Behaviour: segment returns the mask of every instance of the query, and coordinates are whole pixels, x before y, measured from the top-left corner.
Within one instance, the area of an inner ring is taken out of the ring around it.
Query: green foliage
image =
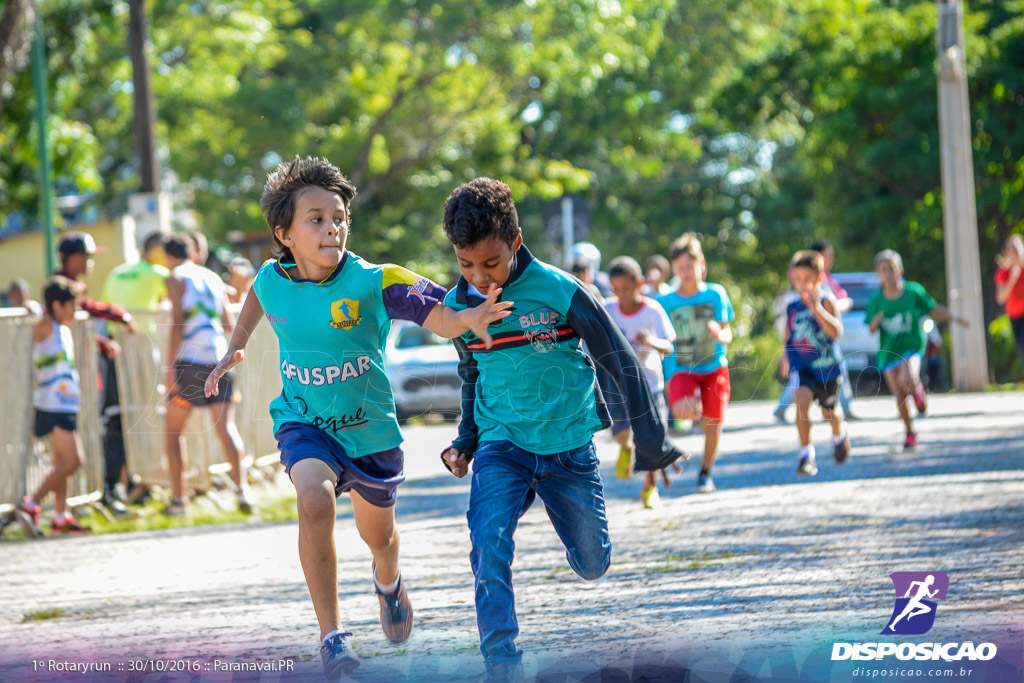
[[[777,333],[773,330],[768,333],[751,337],[738,334],[729,348],[731,395],[731,402],[770,399],[777,398],[782,390],[778,377],[778,368],[784,352],[782,344]]]
[[[1014,339],[1009,317],[1004,315],[990,322],[988,327],[989,341],[988,351],[990,372],[995,382],[1002,384],[1024,382],[1024,367]]]
[[[514,189],[527,242],[540,257],[561,263],[560,245],[550,239],[542,219],[546,203],[570,191],[583,197],[592,218],[592,239],[609,259],[627,253],[643,261],[689,229],[703,234],[710,280],[726,284],[741,315],[740,343],[751,344],[770,331],[770,299],[783,287],[790,254],[826,236],[837,245],[837,270],[866,270],[881,247],[902,252],[909,276],[940,294],[944,289],[935,48],[936,8],[932,0],[553,0],[549,2],[385,0],[369,3],[268,0],[157,1],[147,4],[160,155],[165,174],[178,179],[176,204],[192,208],[215,239],[232,230],[265,232],[257,201],[267,172],[281,159],[322,154],[341,167],[359,186],[350,246],[371,260],[400,262],[446,283],[456,269],[439,227],[444,199],[457,184],[482,174],[502,178]],[[46,28],[56,176],[119,210],[136,183],[125,0],[40,2]],[[990,302],[994,253],[1011,232],[1024,230],[1024,0],[974,0],[965,20],[983,285]],[[36,158],[31,81],[27,71],[16,75],[0,118],[0,221],[13,210],[36,213]],[[763,363],[750,347],[732,351],[753,369]],[[752,396],[766,383],[750,379]]]

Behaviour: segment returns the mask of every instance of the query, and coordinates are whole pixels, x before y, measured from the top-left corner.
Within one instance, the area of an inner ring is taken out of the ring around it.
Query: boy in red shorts
[[[666,374],[669,378],[668,391],[669,405],[675,419],[702,419],[705,447],[697,490],[701,493],[714,492],[715,486],[711,472],[717,452],[724,413],[731,392],[726,349],[733,337],[729,323],[734,319],[733,307],[724,288],[718,284],[705,282],[706,264],[699,240],[694,233],[687,233],[673,243],[670,250],[672,268],[679,281],[678,290],[657,299],[670,317],[676,336],[674,352],[665,358]]]

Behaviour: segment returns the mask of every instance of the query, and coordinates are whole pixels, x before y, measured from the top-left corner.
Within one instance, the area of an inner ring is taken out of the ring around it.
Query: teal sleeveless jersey
[[[580,337],[570,324],[573,313],[570,309],[581,284],[569,274],[533,258],[525,247],[520,247],[512,279],[504,287],[500,299],[515,302],[511,315],[488,326],[494,342],[489,350],[471,331],[460,338],[479,375],[474,388],[474,416],[478,441],[507,440],[530,452],[541,454],[557,453],[584,446],[603,425],[598,412],[595,391],[595,372],[582,350]],[[469,306],[468,300],[479,297],[466,290],[464,280],[446,298],[445,305],[460,310]]]
[[[279,341],[282,393],[269,405],[275,432],[285,423],[301,422],[322,430],[337,441],[351,459],[394,448],[402,442],[391,387],[384,370],[383,353],[392,318],[402,318],[421,324],[433,308],[445,297],[445,289],[399,266],[372,264],[347,251],[335,271],[322,282],[299,281],[294,264],[268,261],[259,270],[252,287]]]

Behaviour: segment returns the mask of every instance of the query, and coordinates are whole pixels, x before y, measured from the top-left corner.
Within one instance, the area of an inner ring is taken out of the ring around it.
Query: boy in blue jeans
[[[634,434],[637,470],[659,470],[673,463],[683,454],[668,442],[640,362],[600,302],[578,281],[562,271],[535,259],[524,245],[511,192],[506,184],[485,177],[457,187],[446,202],[443,224],[463,274],[444,304],[459,311],[485,302],[484,292],[496,285],[514,305],[509,316],[488,326],[494,343],[489,349],[472,331],[453,339],[460,354],[459,372],[463,380],[462,418],[457,439],[442,454],[442,462],[458,477],[463,477],[474,462],[468,521],[470,528],[478,626],[489,678],[500,680],[520,676],[522,652],[513,644],[518,631],[512,586],[513,535],[519,519],[539,495],[564,546],[570,567],[582,578],[593,580],[603,575],[610,564],[611,548],[602,483],[592,434],[611,425],[597,385],[593,366],[579,347],[585,341],[596,363],[614,377],[624,396]]]

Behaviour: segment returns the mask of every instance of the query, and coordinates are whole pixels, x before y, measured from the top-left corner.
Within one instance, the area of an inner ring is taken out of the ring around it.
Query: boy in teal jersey
[[[260,204],[283,258],[263,264],[245,301],[225,355],[205,382],[206,395],[216,395],[220,377],[244,358],[244,347],[257,324],[265,316],[279,339],[283,391],[270,407],[282,460],[297,491],[300,559],[320,627],[321,653],[326,677],[335,678],[360,664],[351,647],[352,634],[342,629],[337,594],[337,554],[333,537],[337,496],[349,490],[357,529],[374,556],[374,584],[381,604],[380,619],[386,636],[393,642],[404,642],[412,631],[412,608],[398,568],[399,537],[393,516],[397,485],[404,480],[403,457],[393,397],[383,366],[383,351],[392,318],[409,319],[444,337],[453,337],[473,329],[488,341],[487,324],[505,316],[511,303],[495,304],[500,288],[490,292],[484,307],[459,313],[442,305],[445,289],[399,266],[370,264],[346,249],[351,203],[357,189],[327,160],[307,158],[283,163],[269,176]]]
[[[643,367],[608,313],[583,284],[563,271],[536,260],[524,245],[511,192],[505,183],[480,177],[456,189],[446,201],[443,226],[463,273],[456,288],[448,293],[445,304],[466,311],[485,303],[483,292],[498,285],[515,303],[511,316],[490,325],[494,341],[490,348],[474,333],[456,338],[463,384],[462,418],[457,440],[441,454],[443,462],[458,478],[466,475],[472,460],[473,474],[467,519],[470,527],[478,627],[489,678],[501,680],[521,675],[521,651],[513,644],[518,631],[512,586],[513,537],[518,521],[539,494],[565,549],[569,564],[578,575],[589,580],[601,577],[609,567],[611,546],[593,433],[611,424],[596,384],[594,366],[579,347],[585,341],[595,362],[611,375],[624,395],[635,442],[636,470],[659,470],[673,463],[683,454],[668,442],[644,373]]]
[[[969,321],[950,314],[946,308],[936,303],[920,284],[904,280],[902,258],[894,250],[885,250],[876,255],[875,265],[882,287],[872,295],[865,311],[865,319],[872,333],[880,332],[880,346],[876,364],[882,373],[894,397],[906,430],[904,449],[913,449],[917,443],[917,436],[914,432],[907,399],[912,396],[920,415],[927,410],[927,397],[920,379],[921,361],[924,353],[926,341],[920,320],[927,315],[940,322],[954,321],[966,327]]]
[[[686,233],[671,245],[670,258],[674,273],[679,279],[678,289],[659,298],[658,302],[670,317],[676,336],[674,351],[665,358],[664,364],[668,385],[668,404],[674,418],[678,420],[701,420],[705,438],[705,448],[696,487],[699,494],[716,491],[712,471],[721,436],[724,413],[731,394],[731,387],[726,347],[734,339],[730,324],[734,317],[732,304],[724,288],[719,284],[705,282],[707,267],[698,236],[694,233]]]

